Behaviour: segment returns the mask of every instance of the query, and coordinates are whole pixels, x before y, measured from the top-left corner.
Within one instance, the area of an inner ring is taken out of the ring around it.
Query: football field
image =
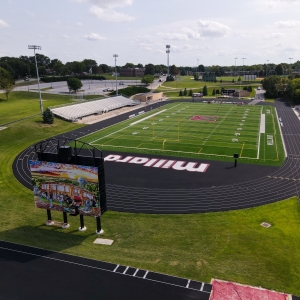
[[[217,103],[172,103],[150,112],[132,117],[125,121],[93,133],[80,139],[102,150],[148,153],[189,157],[201,157],[211,159],[232,159],[233,154],[238,154],[241,159],[259,163],[276,164],[284,160],[284,152],[276,113],[274,107],[267,106],[244,105]]]

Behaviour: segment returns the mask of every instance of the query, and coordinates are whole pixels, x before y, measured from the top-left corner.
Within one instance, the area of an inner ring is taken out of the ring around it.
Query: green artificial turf
[[[103,237],[114,240],[113,246],[94,245],[96,224],[94,218],[85,218],[86,232],[78,232],[79,218],[69,217],[70,228],[66,229],[45,226],[46,210],[34,208],[33,193],[21,185],[15,178],[12,172],[12,164],[16,156],[27,147],[41,140],[82,126],[55,119],[54,125],[44,125],[41,121],[39,116],[13,123],[0,132],[0,217],[1,221],[0,239],[13,242],[100,260],[207,282],[213,278],[217,278],[276,290],[300,296],[300,212],[298,198],[293,198],[272,204],[250,209],[218,213],[183,215],[154,215],[108,212],[102,217],[102,226],[105,232]],[[0,119],[16,120],[13,111],[22,107],[24,112],[19,111],[21,118],[40,112],[35,93],[32,98],[17,93],[11,93],[9,102],[0,101]],[[49,98],[49,102],[63,102],[69,100],[61,96]],[[61,213],[52,212],[53,220],[63,221]],[[259,226],[264,221],[272,225],[269,229]]]
[[[241,162],[279,165],[283,163],[284,153],[276,115],[273,107],[211,103],[174,103],[162,107],[158,110],[154,110],[147,113],[91,134],[80,139],[101,149],[130,152],[149,153],[165,155],[201,158],[225,160],[232,160],[233,154],[238,152]],[[262,114],[266,115],[266,133],[260,133],[260,123]],[[204,120],[190,120],[194,117],[207,118]]]

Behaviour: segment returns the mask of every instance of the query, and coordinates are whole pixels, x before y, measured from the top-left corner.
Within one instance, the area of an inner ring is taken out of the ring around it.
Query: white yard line
[[[116,133],[126,129],[137,123],[138,123],[146,119],[150,118],[155,115],[159,114],[170,109],[174,109],[173,108],[178,106],[179,105],[180,105],[179,103],[178,105],[174,106],[171,107],[171,108],[163,110],[151,115],[136,122],[130,124],[129,126],[122,128],[121,129],[109,134],[105,136],[95,140],[89,143],[93,145],[96,142],[100,140],[110,136]],[[129,121],[127,120],[126,120],[124,121]],[[113,124],[112,126],[114,126]]]
[[[204,145],[207,140],[208,139],[209,139],[216,130],[226,118],[227,116],[231,111],[234,107],[234,105],[227,113],[222,120],[223,121],[220,121],[213,131],[212,131],[209,135],[205,140],[202,145]]]
[[[260,141],[261,131],[262,117],[263,105],[261,108],[261,113],[260,118],[261,116],[260,121],[260,126],[258,134],[258,146],[257,159],[259,159],[260,151]]]
[[[168,109],[164,109],[164,110],[158,112],[146,117],[139,120],[130,124],[129,126],[135,125],[139,123],[152,117],[162,113],[166,111]]]
[[[154,151],[166,152],[177,153],[190,154],[203,155],[221,157],[225,157],[232,158],[232,155],[220,155],[208,153],[202,153],[181,151],[165,150],[153,148],[137,148],[140,149],[138,150]],[[106,147],[118,148],[122,148],[131,150],[135,151],[137,149],[136,147],[116,146],[114,145],[103,145]],[[243,160],[244,158],[249,159],[254,159],[256,160],[258,158],[248,157],[244,157],[243,155]],[[95,144],[96,146],[98,145],[96,144]],[[184,159],[184,157],[181,158]],[[100,143],[99,145],[101,145]]]

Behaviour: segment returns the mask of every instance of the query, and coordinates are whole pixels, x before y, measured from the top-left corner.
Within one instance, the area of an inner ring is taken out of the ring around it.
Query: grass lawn
[[[68,131],[81,126],[56,119],[54,125],[45,125],[41,123],[41,117],[36,117],[13,123],[6,129],[0,131],[0,216],[1,220],[0,239],[62,252],[174,275],[207,282],[213,277],[300,295],[300,250],[299,246],[300,234],[300,209],[296,197],[272,204],[251,209],[219,213],[184,215],[153,215],[106,212],[101,220],[105,233],[103,237],[115,240],[112,246],[102,246],[92,244],[96,237],[94,233],[96,224],[94,218],[85,218],[86,232],[78,232],[79,218],[69,218],[70,228],[65,230],[55,227],[45,227],[46,211],[34,208],[32,191],[25,188],[14,178],[11,167],[14,159],[22,150],[36,142],[60,133]],[[24,111],[20,116],[25,117],[39,112],[39,106],[34,93],[30,99],[27,93],[11,93],[9,102],[0,101],[0,119],[15,120],[14,111],[22,107]],[[69,101],[68,97],[59,96],[47,101],[60,102]],[[267,229],[260,226],[260,222],[268,222],[273,226]],[[53,219],[62,221],[61,214],[53,212]]]
[[[227,89],[242,89],[246,86],[252,85],[253,90],[248,97],[254,97],[255,93],[254,88],[259,85],[256,83],[244,82],[238,83],[240,82],[229,83],[231,82],[223,82],[221,83],[218,79],[218,82],[211,82],[195,81],[192,76],[179,76],[176,81],[165,82],[156,90],[163,93],[169,97],[178,96],[180,90],[184,90],[185,88],[189,91],[191,88],[193,92],[202,92],[204,85],[206,85],[208,89],[208,96],[212,96],[213,89],[217,89],[221,90],[222,88]]]

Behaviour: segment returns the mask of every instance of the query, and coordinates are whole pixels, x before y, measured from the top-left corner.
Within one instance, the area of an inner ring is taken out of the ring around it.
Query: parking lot
[[[87,95],[91,94],[100,95],[106,94],[116,89],[116,80],[90,80],[86,80],[81,80],[83,85],[79,92],[83,93]],[[40,84],[40,88],[43,93],[62,94],[69,94],[69,91],[66,80],[61,82],[43,83],[42,81]],[[138,80],[118,80],[117,85],[118,90],[125,88],[130,85],[140,85],[142,81]],[[23,86],[14,88],[14,91],[38,91],[38,83],[33,85]]]

